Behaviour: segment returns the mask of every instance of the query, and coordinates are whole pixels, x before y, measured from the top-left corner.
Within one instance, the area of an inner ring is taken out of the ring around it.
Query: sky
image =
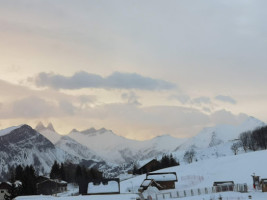
[[[266,107],[267,97],[267,65],[267,2],[263,0],[179,0],[161,1],[157,0],[137,1],[114,0],[110,1],[94,0],[87,1],[79,0],[22,0],[18,1],[0,0],[0,128],[26,123],[34,127],[40,121],[46,124],[52,122],[58,133],[66,134],[74,128],[82,130],[92,127],[111,129],[117,134],[132,139],[143,140],[166,134],[178,137],[191,137],[205,127],[221,124],[239,124],[249,116],[253,116],[267,123],[267,111]]]

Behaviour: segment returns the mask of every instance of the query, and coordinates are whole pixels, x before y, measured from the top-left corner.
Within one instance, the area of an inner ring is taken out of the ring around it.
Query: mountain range
[[[204,158],[209,154],[219,156],[224,154],[219,152],[222,145],[228,145],[230,150],[230,144],[233,140],[237,139],[240,133],[254,129],[265,125],[265,123],[253,117],[248,117],[244,122],[238,125],[218,125],[213,127],[205,128],[198,134],[194,137],[185,139],[181,138],[177,138],[169,135],[164,135],[156,137],[150,140],[140,141],[128,139],[117,135],[113,132],[104,128],[100,129],[91,128],[81,131],[74,129],[68,134],[63,136],[58,134],[50,122],[46,127],[40,122],[34,129],[27,125],[15,126],[0,131],[0,174],[4,173],[8,170],[8,166],[14,166],[19,164],[24,165],[33,164],[39,173],[48,173],[54,161],[63,162],[69,161],[75,163],[82,163],[89,167],[96,166],[110,172],[114,172],[117,169],[126,169],[134,162],[159,157],[164,154],[169,153],[173,153],[179,160],[184,152],[190,148],[195,148],[199,153],[199,158]]]

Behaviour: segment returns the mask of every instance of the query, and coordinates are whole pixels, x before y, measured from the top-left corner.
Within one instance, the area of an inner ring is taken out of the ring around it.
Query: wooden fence
[[[153,197],[152,198],[156,200],[160,200],[174,198],[181,198],[191,196],[195,196],[199,195],[216,193],[221,192],[233,191],[237,192],[241,192],[243,193],[248,191],[248,187],[247,184],[236,184],[233,186],[216,186],[212,187],[200,188],[188,190],[175,190],[168,192],[162,192],[158,194],[157,194]]]

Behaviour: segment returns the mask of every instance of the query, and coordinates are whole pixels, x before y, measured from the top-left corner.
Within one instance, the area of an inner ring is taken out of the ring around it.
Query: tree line
[[[263,150],[267,149],[267,126],[265,126],[260,128],[253,130],[255,131],[250,131],[242,133],[239,137],[241,146],[245,152],[248,150],[256,151],[259,150]]]
[[[242,148],[245,152],[250,151],[266,150],[267,148],[267,126],[265,126],[256,129],[252,131],[247,131],[240,134],[237,142],[233,143],[233,144],[231,147],[231,148],[235,155],[238,153],[239,148]]]
[[[24,167],[20,165],[10,168],[9,173],[9,180],[12,184],[8,192],[9,194],[5,196],[5,200],[13,200],[16,196],[31,195],[37,195],[37,184],[38,176],[33,166],[32,165]],[[89,169],[84,166],[81,166],[77,164],[69,163],[59,163],[55,161],[50,171],[49,175],[50,179],[56,179],[64,181],[71,183],[75,183],[81,185],[81,183],[88,183],[89,180],[98,179],[102,179],[102,172],[98,171],[98,170],[93,168]],[[15,184],[19,182],[22,184]]]

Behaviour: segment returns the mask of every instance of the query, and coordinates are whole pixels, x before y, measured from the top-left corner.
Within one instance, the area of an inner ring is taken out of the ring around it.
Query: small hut
[[[234,190],[234,181],[220,181],[218,182],[214,182],[213,185],[215,191],[217,192],[232,191]]]
[[[179,181],[178,180],[176,173],[176,172],[164,172],[162,173],[149,173],[146,175],[146,179],[149,179],[154,181],[158,184],[157,185],[156,187],[160,190],[173,189],[175,189],[175,182]]]
[[[159,189],[160,188],[162,187],[152,179],[145,179],[140,186],[138,190],[138,191],[142,193],[144,191],[148,189],[148,187],[155,187]]]
[[[88,195],[105,195],[116,194],[120,194],[120,180],[116,178],[114,179],[108,179],[94,180],[88,183],[87,194]]]
[[[37,190],[37,194],[39,195],[41,194],[46,195],[50,195],[67,191],[67,182],[58,180],[56,179],[48,179],[46,180],[45,180],[36,184]]]

